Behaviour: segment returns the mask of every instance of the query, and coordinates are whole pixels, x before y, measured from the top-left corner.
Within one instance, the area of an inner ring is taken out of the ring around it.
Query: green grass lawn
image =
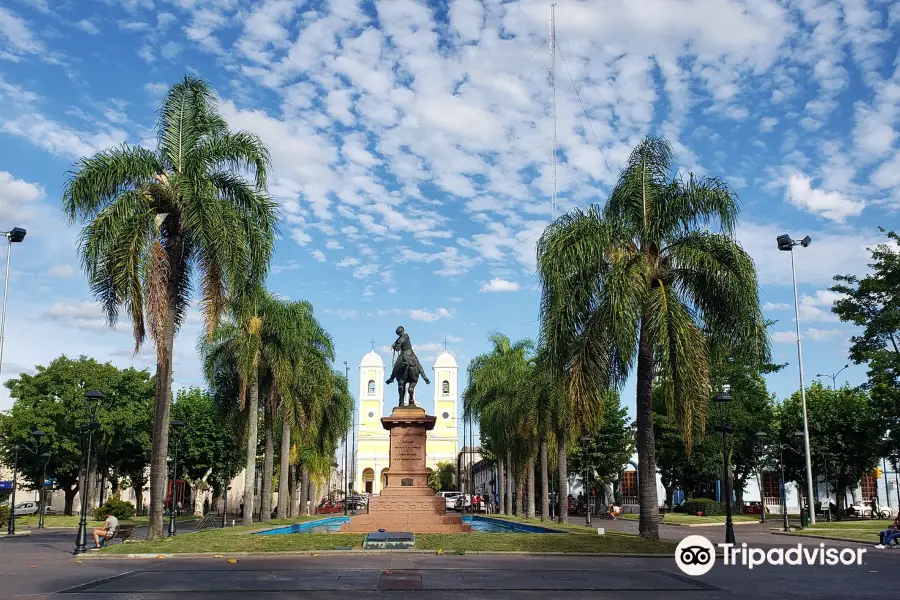
[[[568,526],[572,533],[550,534],[489,533],[433,534],[416,534],[416,550],[441,550],[445,553],[461,553],[469,551],[505,551],[595,553],[649,553],[672,554],[676,544],[669,541],[648,542],[632,535],[609,532],[604,537],[583,528],[576,532],[575,526]],[[316,534],[305,533],[268,536],[257,536],[251,534],[266,528],[258,525],[252,527],[233,527],[204,531],[151,542],[146,541],[124,544],[115,544],[103,550],[103,554],[121,554],[144,553],[150,554],[191,553],[262,552],[335,550],[348,548],[361,549],[365,534],[342,534],[338,533]],[[274,521],[267,525],[290,524],[310,519],[292,519],[284,521]],[[521,519],[524,523],[533,521]]]
[[[60,515],[47,515],[44,519],[45,527],[66,528],[78,528],[80,517],[77,515],[70,516]],[[40,518],[36,515],[30,515],[28,516],[20,516],[15,519],[17,525],[32,527],[36,527]],[[121,524],[148,525],[149,517],[144,516],[136,516],[130,519],[120,521]],[[95,520],[89,515],[87,521],[88,528],[94,528],[102,526],[103,521]],[[194,516],[184,516],[175,518],[177,522],[200,520],[200,517]],[[164,522],[168,523],[168,517],[164,517]]]
[[[699,516],[682,513],[666,513],[663,523],[667,524],[688,525],[711,524],[724,524],[726,519],[725,515],[707,516]],[[757,515],[732,515],[733,522],[759,522],[761,516]],[[639,515],[634,513],[628,513],[619,518],[630,520],[638,520]]]
[[[857,521],[850,521],[830,522],[818,521],[815,525],[792,533],[796,535],[819,537],[834,537],[869,542],[874,544],[878,542],[878,534],[881,530],[889,528],[891,520],[859,520]]]

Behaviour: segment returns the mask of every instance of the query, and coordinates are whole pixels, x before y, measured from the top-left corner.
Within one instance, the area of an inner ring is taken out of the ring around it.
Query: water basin
[[[478,516],[462,516],[463,522],[472,526],[473,532],[488,533],[565,533],[561,531],[539,526],[516,523],[494,518]],[[350,521],[349,517],[340,516],[326,518],[268,530],[256,533],[256,535],[271,535],[313,533],[338,533],[342,525]]]

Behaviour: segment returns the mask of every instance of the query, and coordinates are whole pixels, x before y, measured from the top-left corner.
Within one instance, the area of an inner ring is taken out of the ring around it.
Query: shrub
[[[682,506],[684,514],[695,515],[699,512],[702,512],[704,516],[718,515],[722,514],[721,505],[714,500],[703,498],[696,498],[685,501]]]
[[[135,507],[132,503],[123,501],[117,498],[110,498],[102,505],[94,510],[93,515],[94,519],[100,521],[105,520],[107,513],[116,517],[121,521],[131,519],[135,513]]]
[[[10,514],[10,510],[8,506],[4,505],[0,507],[0,528],[8,526],[8,523]]]

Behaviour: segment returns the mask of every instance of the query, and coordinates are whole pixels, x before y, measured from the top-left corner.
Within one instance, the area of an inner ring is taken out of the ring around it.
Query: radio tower
[[[551,219],[555,221],[555,216],[557,189],[557,112],[555,75],[556,42],[555,25],[555,2],[550,7],[549,41],[550,59],[550,82],[552,98],[552,115],[553,127],[551,153],[552,175]]]

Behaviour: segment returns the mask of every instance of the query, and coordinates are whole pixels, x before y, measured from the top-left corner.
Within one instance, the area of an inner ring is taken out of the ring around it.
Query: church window
[[[450,393],[449,381],[445,380],[443,380],[441,386],[443,396],[444,395],[449,395]]]
[[[373,418],[374,417],[374,413],[373,411],[369,411],[368,416],[369,418]]]
[[[368,395],[370,396],[374,396],[375,394],[375,384],[374,380],[369,380],[368,385]]]

